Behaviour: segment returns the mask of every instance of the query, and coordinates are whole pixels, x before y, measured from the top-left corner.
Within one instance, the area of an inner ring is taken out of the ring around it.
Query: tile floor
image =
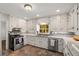
[[[11,51],[9,50],[8,56],[63,56],[63,54],[62,53],[49,51],[45,49],[39,48],[34,46],[28,45],[24,46],[24,47],[19,49],[15,51]]]

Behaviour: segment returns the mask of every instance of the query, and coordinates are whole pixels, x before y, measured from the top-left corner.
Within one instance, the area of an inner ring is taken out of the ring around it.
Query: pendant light
[[[32,6],[29,4],[25,4],[24,7],[26,10],[27,11],[31,11],[32,10]]]

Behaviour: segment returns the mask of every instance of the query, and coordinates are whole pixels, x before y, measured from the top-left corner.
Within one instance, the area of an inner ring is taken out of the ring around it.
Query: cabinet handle
[[[78,28],[77,29],[78,31]]]

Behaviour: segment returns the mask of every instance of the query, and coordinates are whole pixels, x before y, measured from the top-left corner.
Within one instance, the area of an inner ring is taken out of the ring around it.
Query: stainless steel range
[[[9,49],[14,50],[18,49],[22,47],[23,47],[24,43],[24,39],[22,35],[20,35],[20,28],[13,28],[12,32],[9,33]]]

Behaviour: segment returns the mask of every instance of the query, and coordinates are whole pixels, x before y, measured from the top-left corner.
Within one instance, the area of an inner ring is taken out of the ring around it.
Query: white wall
[[[1,43],[2,40],[6,40],[6,48],[8,48],[8,42],[7,44],[8,36],[8,29],[7,25],[8,23],[7,22],[9,18],[10,17],[6,14],[0,13],[0,48],[0,52],[2,52],[2,41]]]

